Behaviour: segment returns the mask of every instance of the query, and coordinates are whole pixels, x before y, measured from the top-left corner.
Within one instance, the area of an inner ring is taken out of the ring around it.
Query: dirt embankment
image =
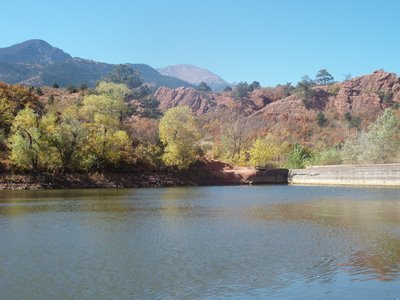
[[[141,171],[137,170],[131,173],[125,173],[83,174],[79,173],[57,174],[46,173],[30,174],[15,174],[4,172],[0,174],[0,190],[45,189],[99,188],[123,188],[146,187],[196,186],[197,185],[207,186],[228,185],[280,183],[287,183],[287,172],[278,169],[274,170],[258,170],[253,167],[236,167],[218,160],[202,159],[192,166],[189,170],[183,171],[164,170],[159,172]]]
[[[169,174],[144,173],[138,174],[111,173],[107,174],[67,174],[55,175],[47,173],[35,174],[18,174],[0,173],[0,190],[22,190],[27,189],[31,190],[40,189],[61,189],[84,188],[122,188],[145,187],[179,186],[181,186],[190,184],[182,181],[178,178]]]

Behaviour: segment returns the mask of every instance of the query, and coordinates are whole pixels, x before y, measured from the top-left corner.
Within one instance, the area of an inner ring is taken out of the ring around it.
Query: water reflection
[[[280,186],[276,187],[227,187],[107,190],[32,191],[0,193],[0,290],[4,293],[1,298],[47,298],[56,295],[62,298],[204,298],[246,298],[252,295],[257,298],[264,297],[337,298],[351,295],[358,287],[358,298],[397,297],[400,272],[400,193],[394,189],[366,189]]]

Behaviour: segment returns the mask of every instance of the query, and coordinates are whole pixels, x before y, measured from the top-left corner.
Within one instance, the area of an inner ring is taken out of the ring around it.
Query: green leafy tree
[[[198,91],[207,93],[212,91],[211,87],[209,87],[203,80],[197,87],[197,89]]]
[[[161,142],[165,145],[165,151],[163,157],[165,164],[169,166],[175,166],[179,169],[187,169],[192,163],[196,161],[197,155],[197,145],[200,138],[200,131],[197,122],[188,106],[181,106],[169,109],[161,120],[159,126],[159,134]]]
[[[316,83],[321,85],[325,85],[329,84],[333,82],[334,78],[326,69],[323,69],[319,70],[316,76]]]
[[[257,81],[253,81],[249,86],[249,91],[251,92],[257,89],[260,89],[261,87],[260,83]]]
[[[143,83],[143,81],[140,74],[137,70],[133,69],[131,65],[127,64],[120,64],[115,67],[113,71],[109,73],[105,79],[108,83],[109,82],[126,85],[128,88],[133,89],[140,87]]]
[[[243,105],[245,100],[248,96],[249,92],[249,86],[247,82],[240,82],[234,87],[233,91],[233,95],[236,101],[240,102],[241,105]]]
[[[292,169],[299,168],[304,168],[307,164],[307,163],[312,157],[313,156],[311,150],[299,144],[295,144],[294,148],[293,149],[289,154],[287,162],[287,168],[294,168]]]
[[[314,100],[315,95],[315,91],[312,87],[315,85],[314,81],[310,79],[308,75],[304,75],[301,80],[297,85],[296,89],[302,98],[303,98],[303,102],[307,109],[310,108]]]

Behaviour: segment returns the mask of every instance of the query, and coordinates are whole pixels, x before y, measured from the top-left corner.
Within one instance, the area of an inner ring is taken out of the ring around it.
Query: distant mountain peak
[[[209,85],[212,89],[216,91],[222,90],[229,84],[223,79],[219,76],[204,68],[202,68],[189,64],[179,64],[175,65],[168,66],[164,68],[157,69],[160,73],[164,75],[176,77],[183,80],[196,85],[203,81]]]
[[[0,48],[0,61],[4,62],[13,63],[49,64],[50,63],[63,62],[72,58],[71,56],[60,49],[52,46],[44,40],[38,39],[31,39],[14,45],[9,47]]]

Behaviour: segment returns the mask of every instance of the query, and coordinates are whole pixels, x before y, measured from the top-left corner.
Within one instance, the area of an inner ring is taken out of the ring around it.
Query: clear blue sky
[[[338,80],[342,80],[344,74],[350,73],[354,76],[365,74],[381,68],[393,72],[400,73],[400,16],[400,0],[379,0],[275,0],[158,0],[86,0],[77,1],[49,0],[2,0],[0,11],[0,48],[29,39],[40,38],[74,56],[112,63],[145,63],[157,68],[173,64],[188,63],[207,68],[230,82],[259,80],[264,87],[287,82],[297,82],[305,73],[313,77],[319,69],[326,68]]]

